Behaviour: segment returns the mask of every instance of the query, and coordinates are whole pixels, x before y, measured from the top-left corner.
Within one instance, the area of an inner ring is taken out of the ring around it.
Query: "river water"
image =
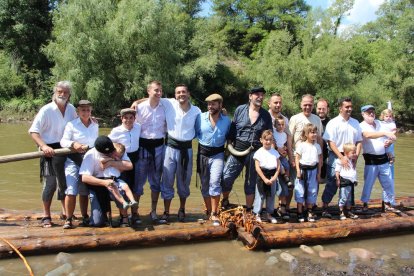
[[[325,274],[338,275],[344,271],[350,274],[359,274],[363,272],[374,274],[414,275],[414,234],[409,233],[392,237],[381,237],[333,243],[323,245],[325,249],[339,253],[339,258],[327,260],[305,254],[298,248],[283,248],[278,250],[253,252],[245,249],[240,241],[224,241],[163,247],[76,253],[59,257],[55,255],[26,257],[36,275],[43,275],[59,266],[64,262],[70,263],[72,275],[92,275],[99,274],[108,275],[112,274],[133,275],[144,273],[151,275],[247,275],[290,274]],[[41,210],[39,172],[38,159],[0,164],[0,208],[20,210]],[[396,144],[396,196],[413,195],[412,182],[414,147],[414,135],[400,135]],[[0,124],[0,156],[35,151],[35,147],[27,132],[29,124]],[[22,262],[18,258],[9,260],[0,260],[0,275],[27,275],[26,271]],[[188,209],[202,214],[202,199],[193,175],[192,193],[187,202]],[[378,258],[368,261],[355,261],[349,254],[349,250],[356,247],[364,248],[376,254]],[[239,178],[230,197],[232,202],[245,203],[241,183],[243,179]],[[150,204],[148,184],[145,186],[145,192],[140,205],[147,210]],[[297,262],[288,263],[281,260],[280,252],[287,252],[296,257]],[[359,160],[358,172],[359,183],[363,184],[363,160]],[[381,194],[380,184],[376,183],[371,198],[379,198]],[[60,212],[60,207],[55,199],[51,210],[56,213]],[[174,199],[172,205],[172,213],[176,212],[179,203]],[[356,197],[361,194],[362,184],[356,187]],[[101,134],[108,134],[110,129],[101,129]]]

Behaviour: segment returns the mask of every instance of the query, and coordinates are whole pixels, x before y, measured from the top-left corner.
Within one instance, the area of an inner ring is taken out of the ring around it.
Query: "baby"
[[[120,174],[121,174],[119,170],[114,167],[106,167],[103,172],[105,178],[113,178],[114,180],[112,185],[108,186],[108,190],[112,193],[116,200],[120,202],[125,210],[129,207],[135,207],[139,204],[135,200],[133,195],[127,183],[119,178]],[[107,157],[101,158],[101,163],[104,164],[112,160],[121,160],[123,155],[125,154],[125,146],[119,143],[114,143],[115,150],[113,154],[113,158]],[[130,201],[129,203],[125,201],[124,197],[121,195],[120,190],[125,192],[126,195]]]

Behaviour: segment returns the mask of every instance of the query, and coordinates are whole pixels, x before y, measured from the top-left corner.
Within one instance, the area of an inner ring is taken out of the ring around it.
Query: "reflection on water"
[[[153,275],[164,275],[168,274],[177,275],[201,275],[234,274],[249,275],[253,273],[266,274],[276,270],[282,274],[290,273],[301,274],[289,265],[281,261],[279,251],[265,252],[252,252],[242,247],[242,243],[235,241],[218,242],[153,248],[108,251],[71,254],[71,263],[76,275],[96,274],[104,272],[108,274],[120,273],[124,275],[134,275],[140,273],[147,273]],[[369,266],[380,265],[381,269],[398,274],[402,272],[401,267],[413,265],[414,235],[330,244],[324,247],[337,252],[340,256],[339,260],[321,260],[316,257],[307,257],[297,248],[287,249],[291,254],[298,257],[298,266],[307,262],[312,265],[322,262],[324,267],[333,270],[347,271],[344,266],[348,269],[358,269],[358,265],[350,263],[348,251],[352,247],[361,247],[366,248],[378,255],[378,259],[365,263]],[[24,210],[41,210],[39,172],[38,159],[0,164],[0,208]],[[411,174],[414,170],[414,164],[411,158],[414,154],[414,136],[399,136],[396,146],[396,192],[397,196],[413,195],[411,187],[412,183]],[[29,125],[15,124],[0,124],[0,155],[5,155],[35,151],[35,147],[27,132]],[[54,257],[41,256],[28,258],[36,274],[41,275],[59,266]],[[0,275],[20,275],[25,272],[23,264],[18,260],[0,260]],[[188,201],[188,210],[203,213],[202,200],[200,192],[193,181],[191,188],[192,193]],[[239,177],[230,201],[244,203],[244,196],[241,183],[244,179]],[[356,189],[357,197],[361,194],[363,179],[363,162],[362,157],[358,162],[359,184]],[[150,205],[148,184],[146,185],[145,194],[140,205],[147,209]],[[379,198],[382,193],[378,182],[373,189],[372,198]],[[273,266],[267,262],[271,256],[276,256],[278,263]],[[60,208],[55,199],[52,210],[59,213]],[[172,211],[177,210],[178,206],[178,200],[173,200]],[[102,129],[101,134],[108,134],[110,129]],[[381,260],[382,255],[386,256]]]

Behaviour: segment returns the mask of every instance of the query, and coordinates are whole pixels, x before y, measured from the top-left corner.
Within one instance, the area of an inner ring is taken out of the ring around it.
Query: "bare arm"
[[[293,150],[292,145],[293,137],[290,133],[288,136],[287,134],[287,152],[289,160],[293,168],[294,168],[296,164],[295,165],[295,160],[293,154]]]
[[[297,176],[298,179],[301,179],[301,175],[299,163],[301,162],[299,162],[300,160],[300,154],[296,153],[295,156],[295,161]]]
[[[396,140],[396,137],[394,133],[392,132],[379,131],[371,132],[363,131],[365,132],[362,132],[363,137],[370,139],[374,139],[379,138],[385,136],[392,140]]]
[[[317,180],[319,184],[321,181],[321,171],[323,163],[323,158],[322,154],[319,154],[318,168],[317,173]]]
[[[257,173],[263,181],[265,184],[269,185],[271,184],[270,180],[265,177],[260,167],[260,162],[257,160],[255,160],[255,168]]]
[[[110,187],[113,182],[113,180],[111,179],[100,179],[90,175],[82,175],[81,177],[83,182],[90,185],[97,186]]]
[[[279,158],[276,159],[277,163],[276,171],[275,173],[270,180],[273,184],[276,181],[280,172],[280,166],[281,168]]]
[[[149,99],[147,98],[143,98],[138,100],[137,100],[133,102],[130,108],[135,109],[136,109],[137,106],[141,103]]]
[[[30,135],[33,140],[37,145],[44,153],[46,157],[50,157],[54,156],[55,152],[54,152],[53,148],[49,147],[42,139],[39,133],[35,132],[31,132]]]
[[[333,152],[334,152],[338,159],[340,159],[342,164],[344,167],[345,168],[349,168],[348,159],[346,156],[342,155],[338,148],[337,149],[336,143],[330,140],[328,142],[329,146]]]
[[[122,160],[107,160],[103,165],[104,168],[113,167],[117,169],[122,172],[125,171],[132,170],[133,168],[133,166],[131,162],[130,161]]]

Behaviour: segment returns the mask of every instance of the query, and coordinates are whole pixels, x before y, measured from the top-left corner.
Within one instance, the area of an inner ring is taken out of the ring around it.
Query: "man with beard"
[[[229,195],[235,180],[239,175],[244,167],[246,167],[246,173],[245,177],[244,190],[246,197],[246,206],[248,211],[251,211],[254,200],[255,188],[257,175],[253,158],[254,152],[261,147],[260,139],[261,135],[264,130],[273,130],[271,118],[269,112],[262,108],[264,95],[266,91],[263,87],[257,87],[249,90],[249,104],[240,105],[236,108],[230,130],[228,141],[228,148],[234,148],[233,152],[229,157],[225,165],[223,172],[222,186],[223,196],[221,207],[226,208],[229,206]]]
[[[362,143],[363,155],[365,161],[364,174],[364,184],[361,199],[363,203],[363,210],[367,211],[371,192],[376,179],[378,179],[383,189],[383,199],[385,211],[399,213],[400,211],[394,208],[394,181],[392,177],[391,170],[389,163],[389,159],[385,148],[389,146],[397,139],[394,133],[381,128],[381,122],[375,119],[375,108],[371,105],[366,105],[361,108],[362,115],[365,120],[360,123],[363,139]],[[383,137],[385,136],[388,138],[384,143]]]
[[[41,160],[40,174],[43,182],[42,198],[43,204],[43,213],[42,223],[43,227],[50,227],[52,226],[50,209],[54,192],[55,192],[58,185],[58,200],[61,200],[63,210],[65,210],[64,205],[66,183],[64,165],[67,156],[55,156],[54,149],[61,148],[60,141],[63,136],[65,126],[67,122],[71,121],[77,117],[76,110],[74,106],[68,102],[70,98],[71,88],[69,81],[59,81],[53,89],[54,92],[51,103],[47,104],[40,109],[33,122],[29,130],[31,137],[39,148],[46,155]]]
[[[164,200],[164,213],[159,222],[166,223],[169,221],[169,214],[171,202],[174,195],[174,179],[176,180],[177,192],[180,198],[180,207],[178,213],[178,220],[183,223],[185,219],[185,206],[187,197],[191,194],[189,189],[192,173],[192,140],[195,136],[195,122],[197,117],[201,112],[199,108],[190,104],[190,93],[186,84],[178,84],[175,89],[175,99],[161,99],[161,102],[165,108],[165,114],[167,126],[168,138],[167,145],[165,153],[161,186],[161,194]]]
[[[341,163],[345,169],[349,167],[348,163],[349,161],[343,152],[343,147],[347,142],[356,145],[356,155],[359,156],[361,149],[362,135],[360,126],[357,120],[351,117],[352,109],[352,100],[348,97],[338,100],[339,110],[339,115],[328,122],[323,137],[328,146],[327,181],[322,195],[323,207],[323,211],[322,216],[328,218],[333,218],[327,209],[328,205],[332,200],[337,191],[337,188],[335,174],[335,163],[337,159],[340,159]],[[356,164],[358,158],[354,160]]]
[[[326,99],[320,98],[317,103],[316,112],[319,117],[321,120],[324,130],[326,126],[330,119],[328,116],[329,112],[329,104]],[[327,145],[324,141],[322,149],[323,159],[323,165],[321,171],[321,177],[325,182],[326,178],[326,171],[328,155],[328,150]]]
[[[218,208],[221,192],[220,182],[224,165],[224,147],[230,128],[231,122],[229,118],[221,113],[223,98],[218,94],[212,94],[205,99],[208,105],[208,111],[198,115],[196,122],[196,134],[199,141],[197,160],[197,173],[199,174],[201,182],[201,191],[209,218],[215,227],[219,225],[219,220],[217,216],[218,212]]]
[[[148,180],[151,191],[151,208],[150,217],[153,222],[157,222],[158,220],[156,209],[160,192],[161,192],[161,180],[164,157],[164,139],[166,132],[165,109],[160,100],[163,94],[161,81],[152,81],[147,85],[148,101],[143,101],[135,106],[137,112],[136,116],[136,120],[141,126],[141,132],[139,140],[139,148],[137,168],[136,181],[139,187],[143,187],[146,181]]]

